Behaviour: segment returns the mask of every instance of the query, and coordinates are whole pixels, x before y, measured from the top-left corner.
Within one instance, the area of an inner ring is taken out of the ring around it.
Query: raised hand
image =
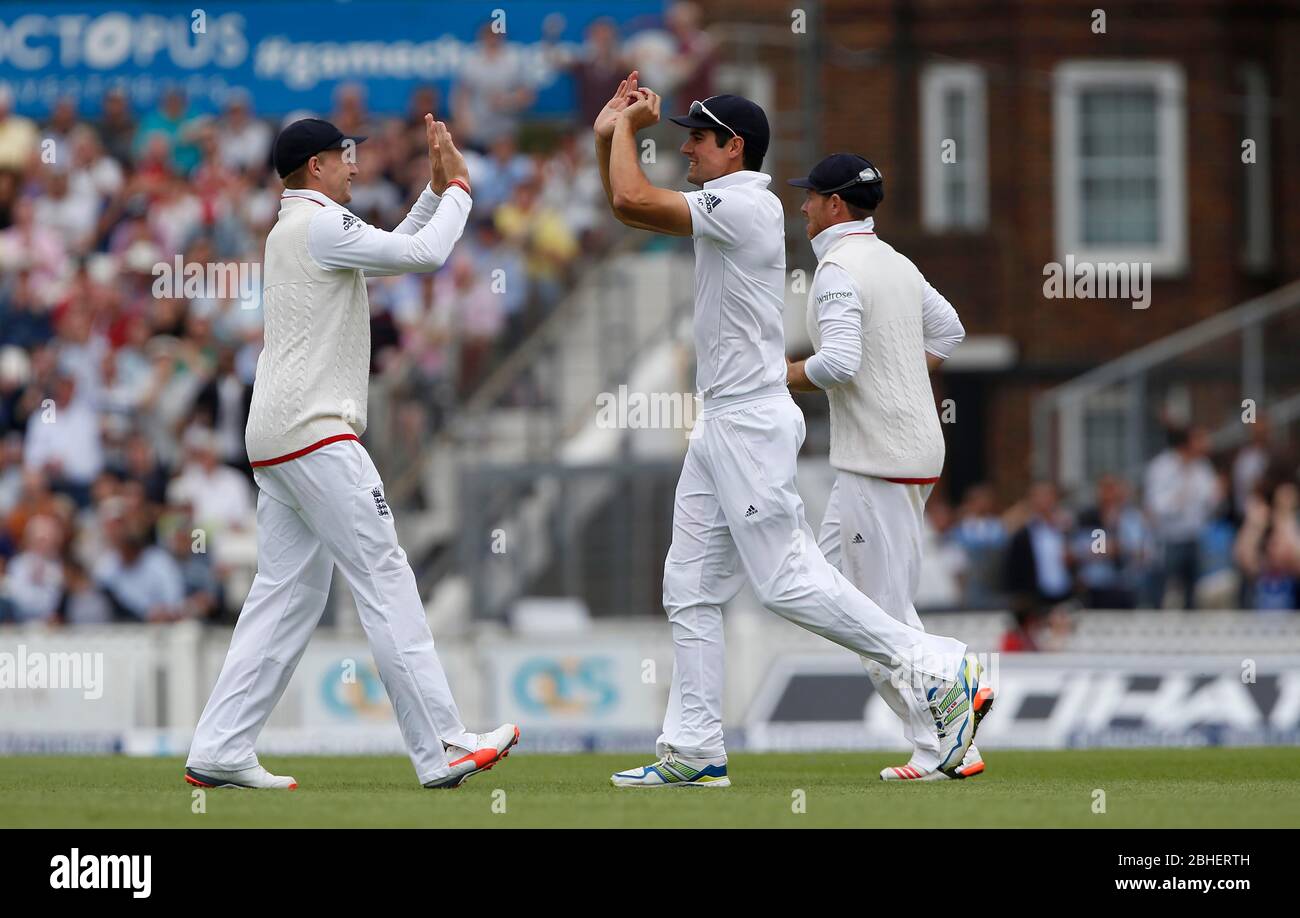
[[[443,166],[440,151],[437,123],[429,112],[424,115],[431,173],[430,185],[434,193],[442,196],[448,184],[448,177]]]
[[[437,133],[437,145],[442,167],[448,183],[458,179],[469,186],[469,178],[468,169],[465,158],[455,145],[444,122],[435,122]]]
[[[635,101],[624,109],[619,117],[629,122],[634,132],[657,123],[660,119],[661,97],[649,89],[641,88],[634,93],[637,97]]]
[[[639,71],[633,70],[619,85],[616,91],[598,115],[593,125],[593,129],[596,135],[604,140],[612,138],[615,125],[620,114],[635,100],[638,89]]]

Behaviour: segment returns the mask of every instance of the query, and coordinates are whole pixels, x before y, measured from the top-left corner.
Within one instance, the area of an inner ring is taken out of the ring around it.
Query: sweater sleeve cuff
[[[830,388],[832,381],[828,376],[823,376],[822,360],[820,354],[816,354],[806,360],[804,364],[804,371],[807,379],[819,388],[823,390]]]

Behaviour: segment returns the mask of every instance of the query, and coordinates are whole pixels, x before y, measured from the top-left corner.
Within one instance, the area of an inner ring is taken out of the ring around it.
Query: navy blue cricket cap
[[[824,195],[837,194],[848,203],[872,209],[883,200],[883,173],[866,159],[855,154],[839,153],[827,156],[815,165],[806,177],[788,180],[789,185],[809,189]]]
[[[276,138],[273,151],[273,160],[277,173],[283,179],[307,162],[311,157],[328,150],[341,149],[347,140],[359,145],[367,136],[347,136],[331,123],[319,119],[309,118],[295,121],[284,128]]]
[[[713,96],[705,100],[692,102],[689,112],[683,116],[671,116],[670,120],[679,125],[693,129],[722,129],[745,140],[745,149],[761,158],[765,156],[770,142],[770,132],[767,118],[762,108],[755,103],[743,97],[727,94]]]

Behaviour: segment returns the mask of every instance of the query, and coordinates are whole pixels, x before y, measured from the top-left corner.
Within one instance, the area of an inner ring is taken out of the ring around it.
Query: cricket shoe
[[[974,695],[973,706],[974,713],[972,741],[983,720],[991,711],[995,698],[992,686],[982,683]]]
[[[935,769],[952,777],[963,762],[974,735],[974,701],[979,692],[982,667],[975,655],[965,654],[952,680],[929,678],[923,686],[939,740],[939,763]]]
[[[298,786],[296,779],[290,776],[279,776],[271,774],[262,765],[258,764],[237,770],[225,770],[205,768],[198,770],[187,766],[185,770],[185,781],[193,786],[210,789],[223,788],[264,789],[280,789],[295,790]]]
[[[726,757],[695,759],[678,756],[674,751],[668,749],[658,761],[653,764],[616,773],[611,776],[611,784],[617,787],[679,787],[692,786],[721,788],[731,786],[727,774]]]
[[[942,772],[922,770],[908,763],[904,765],[887,767],[880,772],[880,778],[884,781],[910,781],[923,782],[945,780],[949,780],[949,776]]]
[[[472,751],[461,747],[448,745],[446,748],[449,760],[449,771],[447,775],[424,784],[424,788],[437,788],[448,789],[457,787],[470,777],[489,770],[508,755],[510,750],[519,742],[520,730],[516,725],[507,723],[486,734],[476,734],[476,748]]]
[[[983,773],[985,765],[973,742],[969,747],[960,766],[953,770],[951,775],[935,770],[928,770],[917,767],[910,762],[901,766],[890,766],[879,772],[882,781],[935,781],[968,778]]]
[[[974,743],[972,742],[960,766],[954,769],[953,777],[960,779],[971,778],[983,773],[985,769],[985,763]],[[980,717],[977,713],[976,720]]]

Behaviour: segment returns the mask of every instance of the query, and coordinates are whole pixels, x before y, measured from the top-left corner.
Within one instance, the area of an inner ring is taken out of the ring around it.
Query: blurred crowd
[[[282,185],[268,163],[271,144],[280,125],[308,115],[326,116],[348,134],[364,134],[350,209],[380,228],[399,223],[429,178],[423,114],[430,111],[448,123],[468,159],[475,203],[469,225],[450,262],[438,273],[371,280],[372,370],[384,390],[387,418],[370,415],[386,444],[369,444],[385,477],[404,471],[400,443],[422,445],[527,332],[551,314],[587,258],[602,255],[617,241],[594,162],[589,125],[623,74],[639,65],[668,92],[701,99],[709,95],[713,60],[697,7],[686,2],[669,8],[663,22],[625,38],[607,18],[590,25],[580,46],[561,44],[548,26],[547,57],[574,80],[576,112],[559,119],[533,117],[535,90],[519,50],[485,24],[446,99],[433,87],[417,89],[404,112],[373,112],[362,85],[339,85],[330,112],[297,112],[271,120],[247,93],[234,89],[216,113],[194,111],[184,92],[170,88],[148,109],[135,108],[123,92],[110,91],[92,115],[65,98],[39,123],[19,114],[7,89],[0,86],[0,622],[38,620],[72,622],[230,617],[248,586],[255,555],[253,531],[256,492],[244,452],[243,431],[261,339],[260,280],[244,289],[160,289],[158,269],[175,263],[240,267],[259,264],[266,234],[276,219]],[[389,495],[395,507],[421,505],[419,485]]]
[[[1139,608],[1293,610],[1300,608],[1300,495],[1297,456],[1275,444],[1269,423],[1263,418],[1249,427],[1250,440],[1232,453],[1212,456],[1208,431],[1196,426],[1170,428],[1167,448],[1151,459],[1137,484],[1115,475],[1102,475],[1090,493],[1076,494],[1068,504],[1055,483],[1032,482],[1023,498],[1001,508],[990,485],[968,487],[957,506],[936,498],[927,504],[928,543],[918,608],[1011,609],[1016,625],[1005,637],[1003,650],[1053,649],[1069,631],[1071,608],[1122,610]]]

